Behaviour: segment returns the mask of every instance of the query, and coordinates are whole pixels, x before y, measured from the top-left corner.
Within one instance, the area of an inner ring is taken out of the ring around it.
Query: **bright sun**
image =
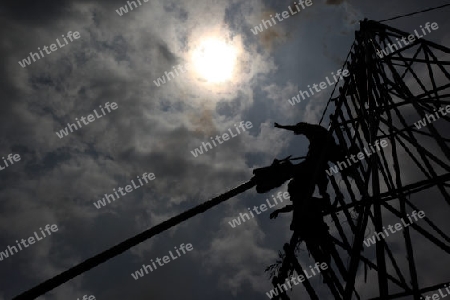
[[[220,40],[211,38],[203,41],[193,54],[193,64],[201,77],[210,82],[223,82],[232,78],[236,57],[236,52],[235,48]]]

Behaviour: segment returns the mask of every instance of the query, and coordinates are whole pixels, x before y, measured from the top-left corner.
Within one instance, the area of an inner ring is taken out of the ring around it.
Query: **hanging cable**
[[[431,8],[430,8],[423,10],[398,16],[383,20],[377,22],[384,22],[393,20],[418,14],[434,10],[442,8],[449,6],[450,6],[450,3],[448,3],[443,5]]]

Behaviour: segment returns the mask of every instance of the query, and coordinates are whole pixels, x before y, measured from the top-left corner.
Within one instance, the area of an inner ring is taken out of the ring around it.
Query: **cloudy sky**
[[[270,164],[274,158],[305,155],[308,145],[307,139],[272,128],[274,122],[293,124],[301,121],[318,123],[332,90],[328,89],[293,107],[287,101],[309,84],[317,83],[342,67],[361,19],[379,20],[445,3],[441,0],[426,4],[422,1],[374,1],[314,0],[312,5],[256,36],[250,30],[272,14],[286,10],[291,1],[226,0],[149,1],[121,16],[117,12],[127,1],[27,1],[1,4],[1,75],[2,105],[0,111],[0,157],[19,153],[21,160],[0,171],[0,252],[15,244],[15,240],[26,239],[47,224],[57,224],[59,231],[0,262],[0,299],[8,299],[116,244],[251,178],[253,169]],[[251,206],[287,187],[283,186],[264,195],[259,194],[253,189],[131,249],[123,254],[61,286],[38,299],[76,299],[85,295],[93,295],[98,299],[264,299],[272,286],[264,269],[276,260],[278,252],[290,237],[290,214],[270,221],[268,211],[234,229],[227,223]],[[439,29],[428,35],[427,39],[450,47],[448,8],[386,23],[409,33],[429,21],[439,23]],[[132,278],[130,274],[183,243],[192,243],[194,250],[138,280]],[[119,187],[124,187],[143,173],[154,173],[156,179],[99,210],[92,204]],[[251,121],[252,128],[195,158],[190,152],[214,136],[225,133],[241,121]],[[118,109],[60,139],[55,133],[82,116],[86,117],[107,102],[117,102]],[[19,63],[30,54],[54,43],[69,31],[81,33],[79,38],[23,68]],[[188,64],[189,69],[158,87],[154,82],[175,66]],[[433,284],[434,267],[442,266],[443,261],[436,259],[428,265],[429,273],[419,275]],[[317,279],[314,284],[323,299],[332,299],[321,280]],[[374,287],[361,281],[362,298],[376,295]],[[306,297],[303,286],[298,286],[290,293],[293,297]]]

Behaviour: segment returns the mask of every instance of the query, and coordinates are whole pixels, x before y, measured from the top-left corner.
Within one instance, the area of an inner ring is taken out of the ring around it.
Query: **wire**
[[[411,13],[410,13],[403,15],[397,16],[392,18],[379,21],[377,22],[384,22],[393,20],[409,16],[434,10],[446,7],[446,6],[450,6],[450,3],[436,7],[430,8],[424,10]]]
[[[329,100],[328,101],[321,117],[320,122],[319,120],[319,125],[321,124],[325,116],[326,110],[327,112],[328,107],[333,99],[332,97],[340,81],[340,79],[334,86],[334,87]],[[355,42],[353,42],[348,53],[342,68],[346,67],[345,66],[348,62],[348,60],[355,45]]]

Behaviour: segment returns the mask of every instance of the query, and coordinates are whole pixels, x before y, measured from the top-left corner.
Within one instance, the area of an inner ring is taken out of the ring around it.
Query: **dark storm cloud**
[[[273,121],[317,121],[330,93],[324,93],[293,109],[286,101],[309,83],[322,81],[324,75],[340,67],[338,58],[346,54],[354,37],[351,23],[362,10],[380,17],[393,12],[387,0],[385,10],[374,6],[344,6],[338,14],[318,1],[308,9],[308,18],[291,18],[293,22],[275,25],[261,40],[249,31],[269,12],[284,10],[292,1],[264,7],[259,1],[225,2],[219,5],[214,1],[148,2],[121,16],[114,11],[128,2],[116,1],[77,1],[9,2],[2,5],[0,54],[4,61],[0,68],[0,90],[2,94],[0,156],[19,152],[23,160],[0,173],[0,229],[0,251],[48,223],[56,223],[62,230],[50,238],[0,262],[0,290],[7,299],[107,248],[249,179],[253,168],[272,163],[273,158],[291,154],[305,154],[307,141],[273,129]],[[231,229],[227,221],[269,196],[250,191],[140,245],[46,295],[43,299],[75,299],[85,294],[94,294],[97,299],[147,299],[152,296],[167,299],[184,297],[190,299],[254,299],[264,297],[271,286],[262,270],[276,258],[276,253],[289,237],[290,215],[275,221],[264,215],[240,229]],[[190,59],[188,52],[215,26],[230,29],[227,39],[243,39],[240,81],[225,91],[216,92],[197,80],[195,70],[156,88],[153,80]],[[192,243],[196,251],[136,281],[129,274],[181,243]],[[223,133],[241,120],[253,122],[251,130],[196,158],[189,152],[213,135]],[[145,172],[154,172],[157,179],[97,211],[92,203]],[[80,32],[81,38],[22,69],[17,63],[39,47],[49,44],[69,30]],[[54,133],[109,101],[118,103],[118,109],[60,140]],[[300,298],[306,294],[299,285],[293,293]],[[336,6],[344,1],[327,1]],[[337,37],[330,42],[326,34]]]
[[[62,19],[71,15],[71,4],[73,1],[44,0],[39,2],[28,0],[17,2],[9,2],[2,5],[5,16],[11,21],[15,21],[30,26],[45,26],[53,22],[58,19]]]

